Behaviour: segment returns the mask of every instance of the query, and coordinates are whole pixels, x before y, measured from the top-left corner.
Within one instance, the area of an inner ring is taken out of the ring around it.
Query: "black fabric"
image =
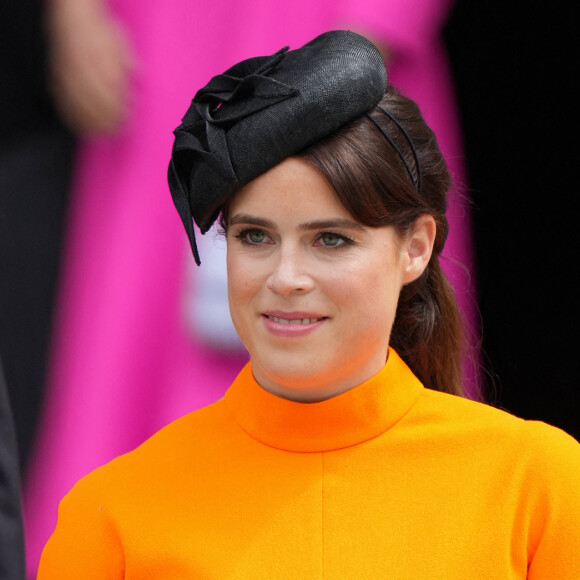
[[[38,126],[56,122],[56,117],[47,88],[46,77],[46,42],[43,26],[43,9],[44,3],[39,0],[19,0],[0,2],[0,143],[4,148],[13,137],[17,138],[25,131],[34,131]]]
[[[45,3],[38,0],[19,0],[0,3],[0,351],[14,415],[21,462],[24,467],[33,443],[36,421],[41,405],[56,283],[74,147],[73,137],[57,117],[47,88],[46,71],[47,44],[43,32],[43,24]]]
[[[0,149],[0,352],[9,389],[16,426],[21,462],[24,469],[33,445],[36,425],[42,403],[50,337],[68,195],[69,180],[73,156],[73,139],[67,132],[56,127],[44,126],[36,132],[24,132],[17,142],[14,137],[9,147]]]
[[[0,360],[0,580],[19,580],[24,578],[24,556],[23,531],[19,492],[19,473],[14,430],[7,391]]]
[[[224,202],[243,186],[285,159],[333,132],[343,125],[368,111],[382,99],[387,82],[385,66],[378,49],[364,37],[348,31],[331,31],[319,36],[301,48],[290,51],[285,48],[270,56],[244,60],[213,79],[197,93],[181,124],[176,130],[172,158],[169,166],[168,179],[174,202],[188,234],[197,263],[200,263],[191,216],[204,234],[216,220]]]

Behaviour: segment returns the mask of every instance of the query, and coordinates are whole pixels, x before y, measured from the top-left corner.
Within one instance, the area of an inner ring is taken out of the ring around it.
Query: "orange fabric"
[[[270,395],[255,383],[248,364],[221,401],[174,422],[132,452],[115,460],[82,479],[60,504],[58,525],[42,556],[38,580],[175,579],[389,578],[394,579],[425,578],[580,579],[580,444],[559,430],[537,422],[526,422],[488,406],[423,388],[392,349],[384,369],[369,381],[331,400],[312,404],[295,403]]]

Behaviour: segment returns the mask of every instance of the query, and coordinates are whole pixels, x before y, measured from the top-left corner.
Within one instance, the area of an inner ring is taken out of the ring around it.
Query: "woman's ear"
[[[409,235],[404,244],[404,252],[406,256],[405,264],[403,272],[403,284],[409,284],[418,278],[423,272],[427,266],[431,257],[436,233],[436,224],[432,215],[424,214],[417,218],[412,231]]]

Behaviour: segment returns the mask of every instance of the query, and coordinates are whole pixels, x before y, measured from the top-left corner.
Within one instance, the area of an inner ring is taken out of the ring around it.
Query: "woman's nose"
[[[311,290],[314,285],[314,281],[308,270],[306,257],[301,254],[299,250],[295,249],[282,249],[276,256],[276,262],[267,280],[267,287],[274,292],[283,295],[288,295],[294,293],[305,293]]]

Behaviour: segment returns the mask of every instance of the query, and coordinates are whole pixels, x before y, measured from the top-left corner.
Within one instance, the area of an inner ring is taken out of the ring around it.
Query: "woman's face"
[[[418,276],[413,270],[408,241],[400,238],[392,227],[371,228],[359,224],[341,204],[329,182],[319,171],[302,159],[289,158],[241,189],[230,203],[227,227],[227,255],[229,302],[233,322],[251,357],[254,376],[263,388],[283,398],[307,402],[327,399],[360,384],[378,372],[385,363],[389,338],[402,285]]]

